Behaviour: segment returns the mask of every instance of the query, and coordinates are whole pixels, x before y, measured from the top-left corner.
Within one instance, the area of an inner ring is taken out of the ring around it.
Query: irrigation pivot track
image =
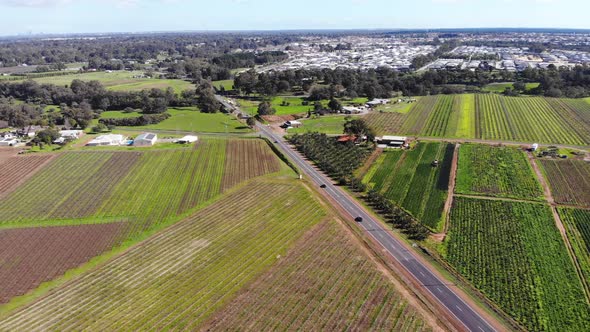
[[[382,224],[374,219],[360,207],[358,203],[347,193],[335,185],[323,174],[310,165],[303,157],[293,150],[283,138],[273,132],[267,126],[258,124],[257,126],[261,133],[272,141],[293,161],[303,174],[307,175],[318,186],[323,184],[327,187],[322,189],[349,214],[352,218],[361,217],[363,221],[358,223],[363,230],[386,250],[417,282],[422,287],[438,300],[442,306],[468,330],[481,332],[495,331],[493,325],[485,319],[473,308],[461,299],[461,297],[442,280],[438,277],[410,250],[399,240],[386,230]]]

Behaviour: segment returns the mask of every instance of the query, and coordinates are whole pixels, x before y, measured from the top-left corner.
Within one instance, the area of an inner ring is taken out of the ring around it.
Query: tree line
[[[303,69],[257,73],[253,70],[242,73],[235,78],[234,87],[238,93],[249,95],[255,92],[264,96],[271,96],[282,93],[289,93],[303,95],[307,94],[310,101],[344,97],[390,98],[395,95],[402,94],[407,96],[461,93],[470,92],[482,92],[481,87],[494,82],[517,82],[515,92],[553,97],[565,96],[574,98],[590,96],[590,67],[585,65],[572,68],[551,66],[547,69],[536,69],[528,68],[521,72],[495,71],[478,69],[473,71],[469,70],[448,70],[405,73],[384,67],[366,70],[346,69]],[[537,82],[541,84],[536,88],[527,90],[522,88],[528,82]]]

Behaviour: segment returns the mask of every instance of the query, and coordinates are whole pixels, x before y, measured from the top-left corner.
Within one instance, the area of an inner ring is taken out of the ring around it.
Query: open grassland
[[[86,262],[90,258],[110,249],[112,245],[117,242],[117,238],[125,227],[124,223],[109,223],[109,224],[30,228],[6,229],[0,230],[0,304],[6,303],[13,297],[22,295],[44,282],[49,281],[56,277],[60,276],[68,270]]]
[[[226,91],[228,91],[233,90],[234,80],[232,79],[228,80],[224,80],[214,81],[211,82],[213,86],[214,87],[219,90],[223,89],[222,88]]]
[[[446,241],[448,261],[476,287],[529,330],[536,331],[583,331],[590,325],[590,308],[587,303],[581,283],[561,236],[556,227],[548,206],[539,204],[464,198],[456,196],[451,213],[450,231]]]
[[[505,82],[501,83],[491,83],[483,87],[482,90],[485,91],[491,92],[500,93],[504,92],[506,88],[513,88],[513,86],[514,82]],[[526,90],[530,90],[535,88],[539,86],[539,83],[525,83],[525,88]]]
[[[590,210],[586,210],[565,208],[559,208],[559,214],[565,226],[568,237],[578,261],[586,282],[590,282]]]
[[[278,116],[282,115],[305,114],[309,111],[314,109],[314,102],[310,101],[307,106],[303,104],[306,102],[304,97],[288,96],[279,96],[270,99],[271,106],[275,109]],[[260,104],[260,101],[240,99],[238,103],[244,112],[253,115],[257,114],[258,105]],[[367,98],[357,98],[353,99],[339,99],[343,106],[350,105],[363,105],[367,102]],[[326,108],[329,100],[321,100],[320,103]]]
[[[384,275],[341,227],[337,223],[330,220],[317,225],[302,237],[277,264],[246,288],[233,300],[220,310],[203,326],[202,330],[296,331],[307,331],[317,330],[334,331],[427,331],[433,328],[423,318],[420,311],[410,304],[392,283]]]
[[[551,189],[553,197],[556,203],[581,206],[590,207],[590,163],[579,160],[561,160],[537,159],[543,168]]]
[[[251,132],[251,129],[231,115],[227,115],[222,113],[203,113],[193,107],[183,107],[179,108],[169,108],[167,112],[171,114],[171,117],[157,124],[135,127],[129,127],[135,129],[173,131],[178,131],[202,133],[244,133]]]
[[[425,143],[421,142],[414,150],[406,151],[397,150],[384,152],[369,172],[363,181],[408,211],[431,229],[437,231],[442,228],[442,213],[448,193],[450,170],[454,148],[454,144],[438,143]],[[439,160],[439,167],[433,167],[431,163],[435,160]]]
[[[326,213],[301,185],[290,180],[285,182],[277,181],[257,181],[252,183],[158,234],[104,265],[80,277],[24,308],[0,319],[0,330],[44,331],[49,330],[159,330],[180,329],[195,330],[213,313],[231,299],[237,292],[271,266],[310,227],[325,218]]]
[[[101,82],[107,89],[115,91],[137,91],[154,88],[163,89],[172,88],[176,93],[180,93],[181,91],[195,89],[194,85],[186,81],[173,79],[137,78],[137,76],[143,75],[143,71],[115,71],[111,72],[100,72],[78,73],[68,75],[52,76],[37,78],[32,78],[39,83],[59,85],[61,86],[70,85],[72,81],[76,79],[84,81],[91,81],[95,80]]]
[[[293,128],[288,130],[289,133],[299,133],[316,132],[320,132],[328,134],[343,134],[343,127],[346,121],[346,116],[334,115],[336,116],[322,116],[314,118],[307,119],[303,119],[297,120],[302,122],[302,126],[298,128]]]
[[[543,193],[540,186],[524,153],[517,148],[505,147],[496,147],[479,144],[463,144],[460,148],[455,192],[461,194],[491,196],[533,200],[543,200]]]
[[[46,153],[42,155],[35,155],[15,156],[7,158],[4,161],[0,160],[0,197],[2,197],[17,187],[21,181],[34,173],[38,170],[54,156]]]

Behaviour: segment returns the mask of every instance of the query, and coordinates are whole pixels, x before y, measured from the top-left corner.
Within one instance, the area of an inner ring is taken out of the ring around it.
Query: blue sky
[[[514,27],[537,27],[590,28],[588,14],[590,7],[590,0],[298,0],[292,1],[268,0],[71,0],[0,0],[0,35],[11,35],[21,33],[117,32],[193,30],[263,30],[286,29],[410,28]]]

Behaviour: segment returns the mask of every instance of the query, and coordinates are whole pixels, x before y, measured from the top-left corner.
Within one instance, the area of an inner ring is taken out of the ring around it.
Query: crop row
[[[454,147],[452,144],[432,143],[421,142],[411,151],[388,151],[383,153],[383,157],[373,167],[378,169],[370,171],[364,181],[370,185],[373,189],[382,194],[388,199],[398,204],[411,213],[425,225],[433,229],[437,229],[448,191],[448,182]],[[433,160],[439,160],[439,167],[432,167]]]
[[[363,118],[367,125],[373,129],[377,135],[381,135],[392,134],[400,133],[403,124],[407,117],[407,114],[400,113],[396,112],[371,112]]]
[[[415,308],[408,303],[395,288],[355,244],[337,223],[331,221],[322,223],[306,234],[288,253],[280,262],[258,279],[244,292],[213,316],[202,330],[250,330],[255,331],[300,330],[305,331],[318,330],[335,331],[352,330],[356,331],[377,330],[389,331],[400,330],[415,330],[429,328]]]
[[[223,191],[228,189],[243,181],[259,176],[279,171],[280,169],[280,162],[272,152],[264,141],[260,140],[244,139],[246,140],[232,140],[228,142],[226,153],[224,177],[221,186]]]
[[[258,181],[233,193],[185,220],[159,233],[141,245],[101,267],[86,274],[27,307],[0,320],[0,330],[107,330],[184,329],[195,330],[208,317],[232,297],[236,292],[276,261],[279,254],[283,254],[290,245],[309,227],[325,217],[325,212],[302,187],[296,184]]]
[[[422,130],[421,135],[428,136],[442,137],[455,135],[457,128],[457,122],[461,100],[460,96],[445,95],[439,97],[434,109],[429,118],[424,129]]]
[[[530,199],[528,200],[541,200],[543,195],[541,188],[524,153],[516,148],[506,147],[496,147],[478,144],[463,144],[460,149],[455,193]]]
[[[554,199],[558,203],[570,205],[590,206],[590,166],[586,161],[572,160],[556,160],[540,159],[539,162],[543,167],[551,188]]]
[[[402,126],[401,131],[404,134],[414,135],[418,135],[422,133],[423,128],[427,120],[430,116],[435,106],[438,101],[439,96],[426,96],[421,98],[412,108],[407,116],[405,121]]]
[[[125,224],[119,223],[55,227],[23,228],[0,230],[0,261],[2,265],[0,272],[0,304],[8,302],[13,297],[22,295],[44,282],[49,281],[70,269],[76,267],[106,250],[110,249],[115,242]]]
[[[536,97],[528,98],[506,97],[495,95],[476,95],[477,130],[478,138],[494,140],[530,141],[549,143],[556,143],[580,145],[590,144],[589,125],[580,124],[579,112],[571,108],[572,104],[566,104],[562,100]]]
[[[549,207],[539,204],[464,198],[456,196],[452,211],[446,254],[448,260],[455,268],[485,294],[529,330],[540,331],[581,331],[590,326],[590,313],[581,284],[563,241],[554,223]]]
[[[0,174],[2,175],[0,178],[0,196],[7,195],[20,181],[36,171],[44,164],[53,157],[53,155],[43,154],[41,155],[34,155],[18,156],[7,158],[4,162],[0,164]]]
[[[0,202],[0,221],[35,219],[43,219],[50,215],[63,201],[83,188],[88,180],[112,157],[112,153],[98,152],[88,153],[66,153],[59,157]]]
[[[345,143],[338,142],[337,138],[317,133],[308,133],[291,137],[290,142],[305,156],[314,162],[317,166],[331,177],[338,180],[350,177],[357,168],[360,167],[372,151],[372,147],[356,145],[351,142]]]
[[[567,234],[582,271],[587,283],[590,283],[590,210],[586,210],[565,208],[559,208],[559,214],[566,227]]]

